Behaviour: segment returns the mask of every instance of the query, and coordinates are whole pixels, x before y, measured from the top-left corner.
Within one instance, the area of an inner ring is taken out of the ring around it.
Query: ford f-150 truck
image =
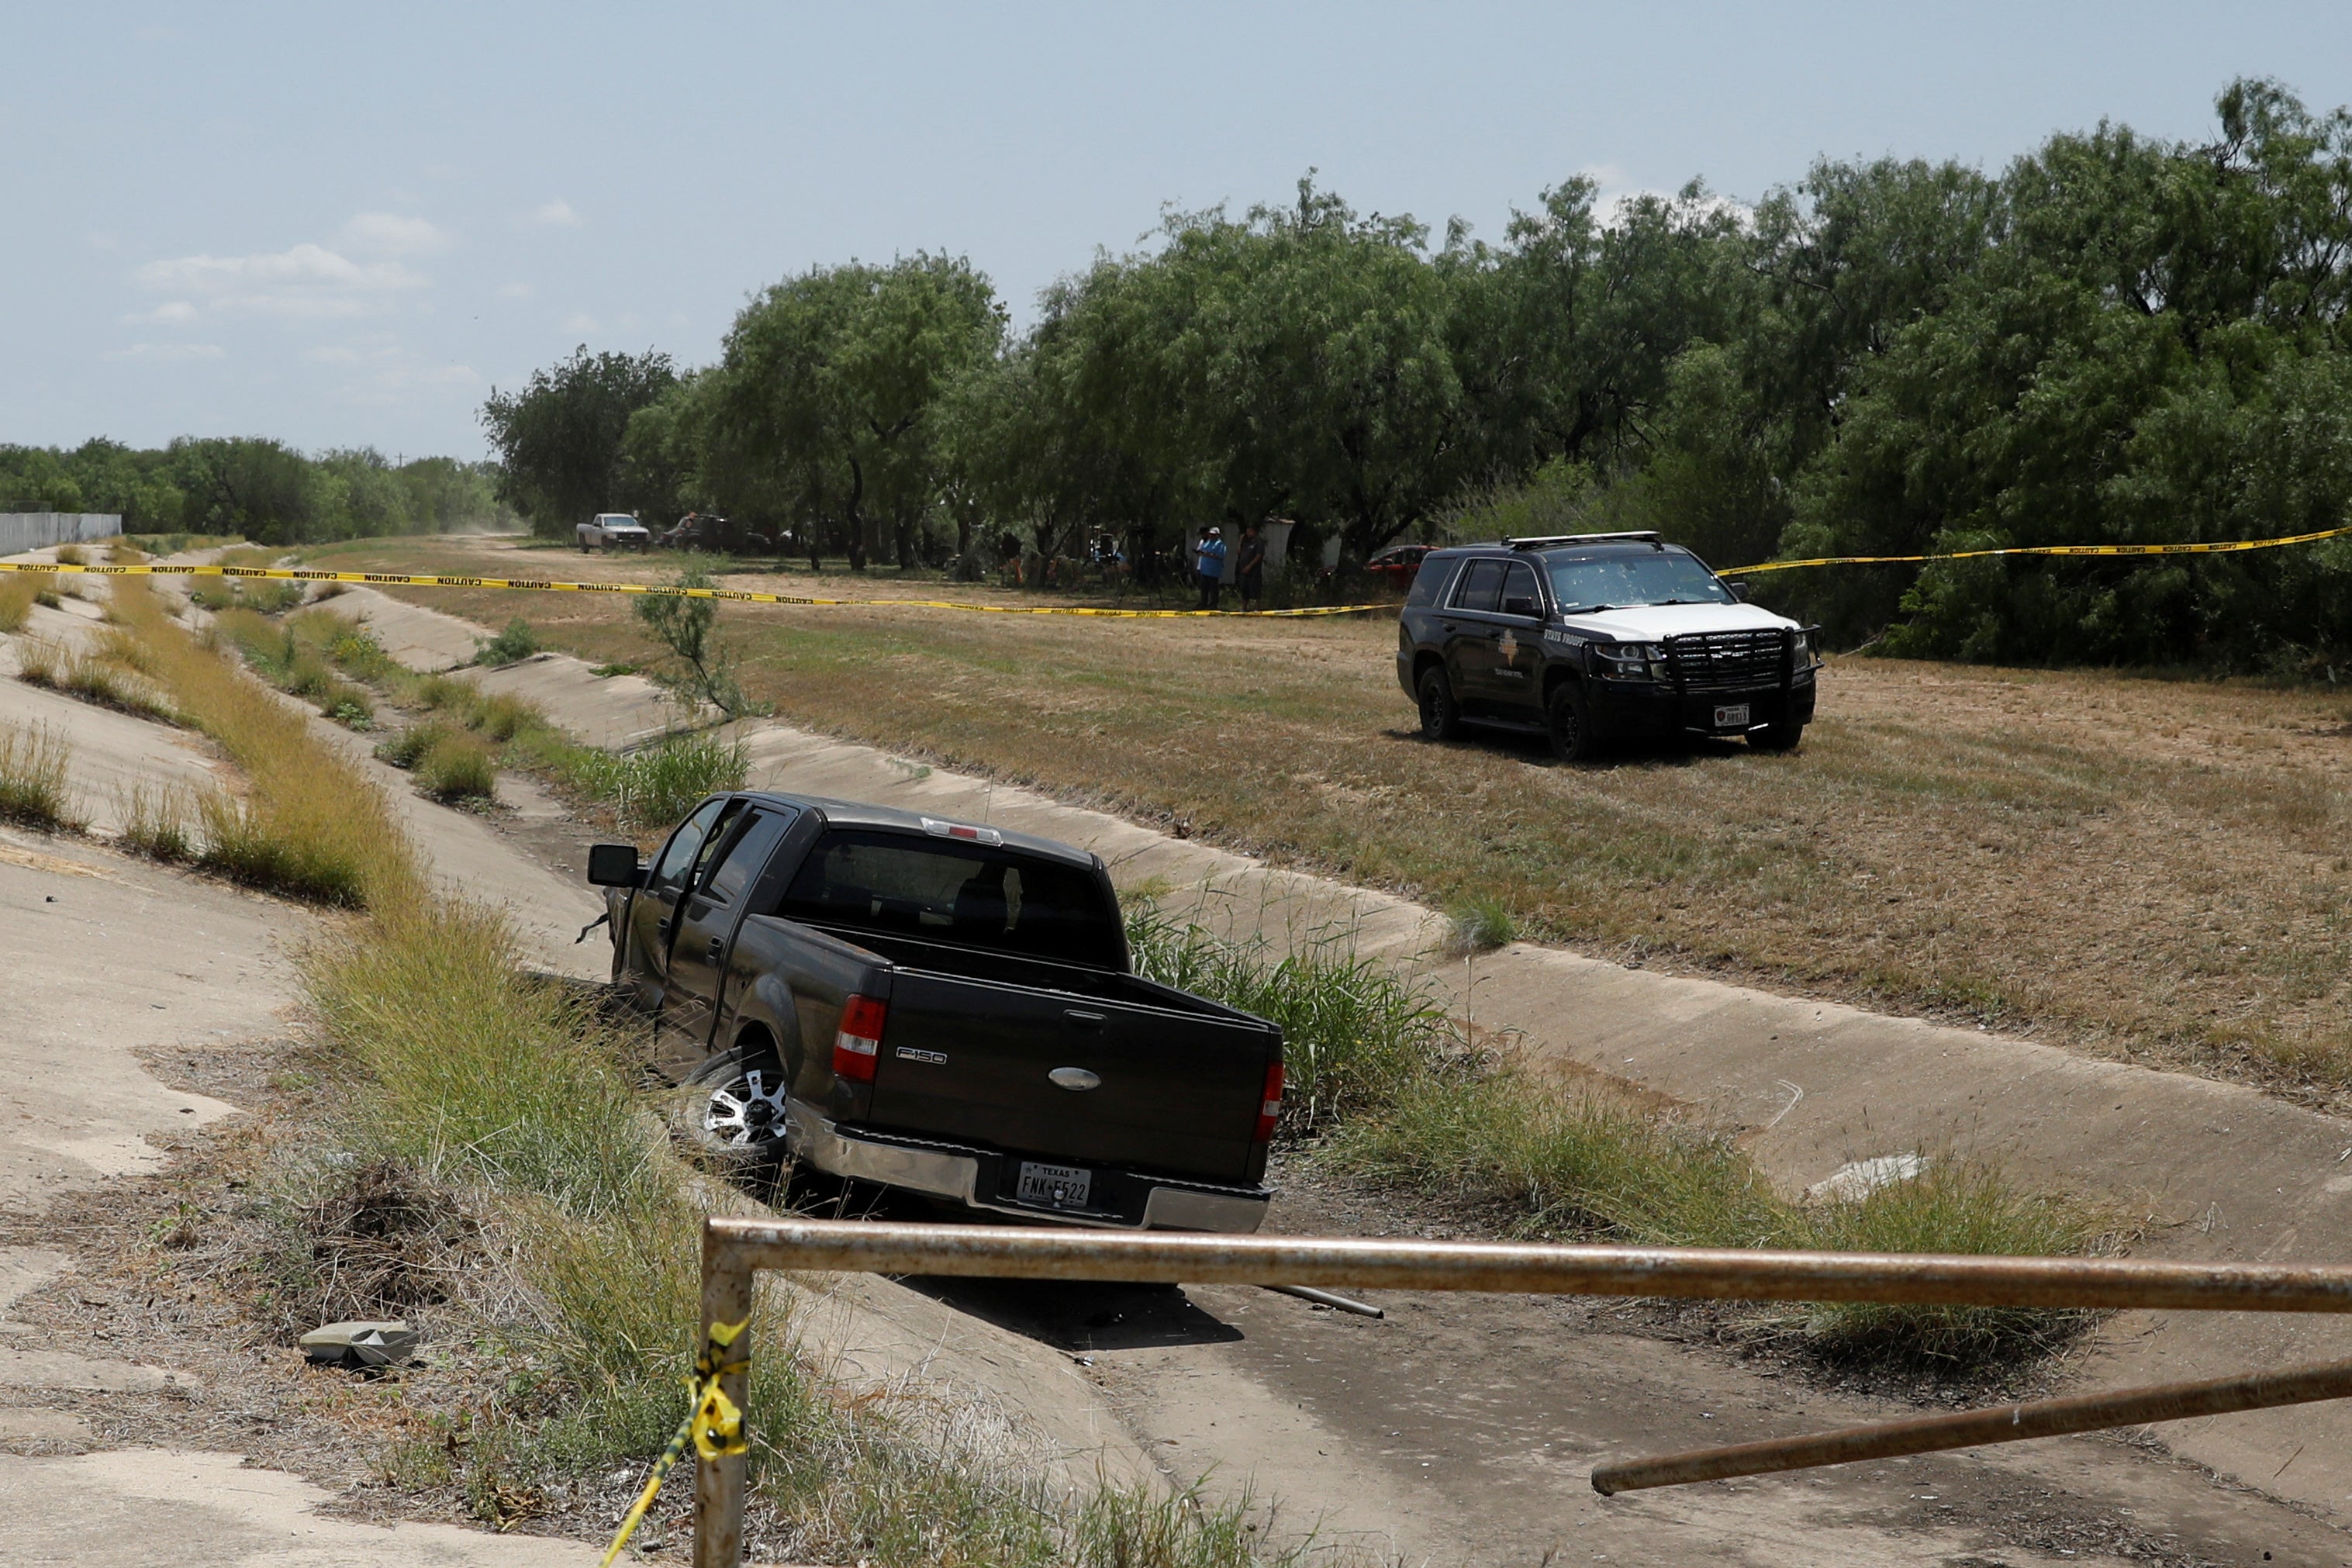
[[[1564,760],[1583,760],[1610,740],[1686,735],[1742,737],[1760,750],[1792,750],[1815,710],[1817,661],[1813,628],[1746,603],[1743,588],[1717,578],[1697,556],[1650,531],[1517,539],[1434,552],[1424,558],[1401,616],[1396,672],[1429,740],[1444,740],[1472,723],[1544,733]]]
[[[605,888],[616,986],[656,1022],[656,1068],[698,1092],[699,1130],[711,1145],[764,1158],[788,1155],[825,1172],[981,1208],[1080,1224],[1220,1231],[1255,1231],[1272,1194],[1261,1184],[1282,1098],[1282,1036],[1271,1023],[1133,974],[1116,896],[1099,858],[1049,840],[874,805],[765,793],[734,793],[701,802],[647,863],[632,846],[596,846],[588,879]]]
[[[632,514],[604,513],[576,526],[576,542],[581,552],[625,548],[646,552],[651,546],[651,532]]]

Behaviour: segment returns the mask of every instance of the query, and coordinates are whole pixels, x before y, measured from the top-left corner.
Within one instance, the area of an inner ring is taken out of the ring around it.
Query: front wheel
[[[1547,731],[1557,756],[1562,761],[1573,763],[1591,760],[1597,749],[1585,702],[1579,688],[1570,681],[1556,687],[1546,701]]]
[[[777,1058],[764,1050],[750,1055],[731,1051],[712,1058],[686,1078],[684,1088],[690,1091],[685,1100],[688,1140],[707,1153],[754,1163],[774,1163],[782,1160],[786,1147],[789,1080]]]
[[[1752,749],[1765,752],[1786,752],[1796,750],[1801,740],[1805,726],[1801,723],[1777,723],[1749,734],[1748,743]]]
[[[1429,742],[1449,741],[1457,737],[1461,730],[1460,713],[1444,670],[1433,665],[1423,672],[1416,688],[1422,735]]]

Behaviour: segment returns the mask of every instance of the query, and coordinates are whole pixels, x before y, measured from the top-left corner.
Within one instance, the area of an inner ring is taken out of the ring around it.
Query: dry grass
[[[174,707],[217,742],[251,782],[246,795],[209,795],[198,805],[204,830],[203,863],[253,886],[333,903],[371,906],[415,893],[415,868],[389,805],[359,767],[313,741],[302,718],[172,620],[143,580],[120,579],[115,585],[118,621],[140,649],[147,673],[168,695]]]
[[[1662,967],[2004,1030],[2079,1050],[2240,1078],[2321,1102],[2341,1103],[2352,1079],[2352,700],[2323,691],[1851,658],[1832,664],[1803,751],[1775,758],[1727,743],[1570,770],[1507,740],[1426,746],[1393,677],[1391,622],[1164,622],[728,606],[747,689],[794,722],[1024,783],[1450,908],[1494,900],[1521,936]],[[655,652],[623,605],[457,590],[411,596],[492,625],[521,612],[545,642],[601,663],[644,662]],[[512,552],[488,542],[376,542],[335,552],[341,566],[506,573]],[[599,558],[580,573],[651,580],[654,568]],[[925,583],[923,596],[1004,600],[1000,593]],[[828,575],[824,592],[895,591]]]
[[[117,842],[121,847],[168,864],[186,863],[197,858],[196,824],[202,814],[202,797],[186,788],[140,781],[116,792],[117,816],[121,826]]]
[[[81,825],[75,812],[69,777],[71,742],[67,736],[45,724],[33,725],[0,721],[0,819],[49,831],[76,829]]]
[[[80,544],[70,543],[58,546],[52,558],[60,564],[85,565],[89,563],[89,553]]]
[[[10,573],[0,575],[0,633],[12,635],[21,632],[27,622],[37,595],[47,578],[28,573]]]

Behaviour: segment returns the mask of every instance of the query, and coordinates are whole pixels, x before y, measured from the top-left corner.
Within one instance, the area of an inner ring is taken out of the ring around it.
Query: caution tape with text
[[[1717,575],[1738,575],[1818,566],[1845,564],[1906,563],[2019,555],[2063,556],[2137,556],[2238,552],[2305,543],[2352,534],[2352,525],[2301,534],[2260,540],[2216,542],[2097,545],[2054,545],[1994,548],[1922,554],[1829,557],[1772,562],[1719,569]]]

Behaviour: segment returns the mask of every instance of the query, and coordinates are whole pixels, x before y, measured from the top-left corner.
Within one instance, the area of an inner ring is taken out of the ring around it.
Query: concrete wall
[[[110,537],[121,533],[121,519],[119,514],[47,513],[0,513],[0,556],[19,553],[56,544]]]

